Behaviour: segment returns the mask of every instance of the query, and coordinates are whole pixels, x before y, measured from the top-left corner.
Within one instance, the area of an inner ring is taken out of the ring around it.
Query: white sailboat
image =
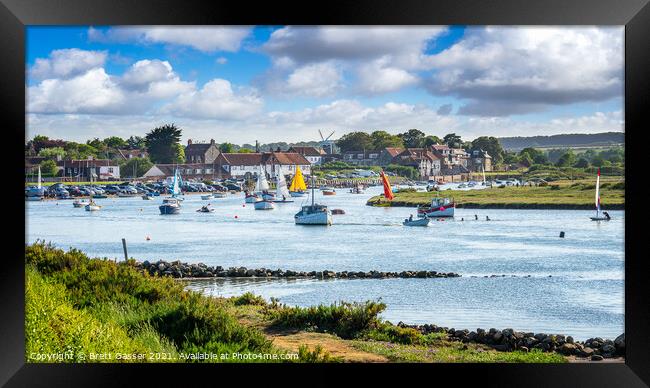
[[[37,187],[33,187],[29,188],[26,194],[26,200],[31,201],[40,201],[43,199],[44,195],[44,190],[42,186],[41,179],[41,170],[39,165],[38,170],[38,176]]]
[[[97,211],[101,210],[101,206],[95,203],[93,198],[93,194],[90,195],[89,203],[86,205],[85,206],[85,210],[88,211]],[[93,175],[91,173],[90,177],[90,181],[92,187],[93,178]]]
[[[611,218],[607,212],[602,212],[602,216],[601,213],[601,202],[599,192],[600,169],[598,167],[597,177],[595,197],[596,212],[596,216],[595,217],[591,217],[589,218],[593,221],[609,221]]]
[[[172,185],[172,193],[171,197],[164,198],[162,205],[159,206],[159,209],[162,215],[172,214],[176,214],[180,213],[180,201],[178,197],[181,193],[180,188],[180,177],[176,168]]]
[[[312,190],[312,198],[311,205],[303,206],[300,212],[296,213],[294,217],[295,223],[299,225],[325,225],[327,226],[332,225],[332,213],[327,206],[314,203],[314,191],[315,185],[313,181],[313,174],[311,186]]]
[[[262,200],[259,200],[254,203],[254,208],[257,210],[271,210],[275,208],[275,207],[272,201],[274,197],[269,191],[270,187],[268,182],[264,170],[260,164],[260,172],[258,175],[255,188],[256,194],[262,198]]]
[[[273,202],[280,203],[284,203],[295,202],[291,199],[291,195],[289,192],[285,178],[280,169],[276,176],[277,184],[276,193],[275,197],[278,198]]]

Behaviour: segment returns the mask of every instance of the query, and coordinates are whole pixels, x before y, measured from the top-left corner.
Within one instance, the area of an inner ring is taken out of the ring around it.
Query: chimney
[[[188,146],[192,144],[192,139],[188,139],[187,143],[188,145]]]
[[[259,144],[257,140],[256,139],[255,148],[255,152],[258,153],[260,152],[259,148]]]
[[[210,142],[211,145],[214,145],[215,144],[215,140],[213,139],[211,139]]]

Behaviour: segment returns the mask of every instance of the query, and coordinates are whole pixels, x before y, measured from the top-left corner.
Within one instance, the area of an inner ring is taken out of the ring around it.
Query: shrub
[[[244,305],[258,305],[263,306],[267,304],[263,297],[254,294],[250,292],[243,293],[243,295],[231,298],[232,302],[237,306]]]
[[[424,336],[417,330],[413,328],[409,328],[392,325],[392,324],[385,323],[380,325],[375,329],[368,332],[365,338],[373,339],[379,341],[383,341],[408,345],[415,344],[420,344],[423,342]]]
[[[298,355],[299,362],[304,363],[312,363],[335,362],[340,362],[342,359],[333,357],[327,351],[323,350],[322,345],[316,345],[314,350],[310,351],[306,345],[300,345]]]

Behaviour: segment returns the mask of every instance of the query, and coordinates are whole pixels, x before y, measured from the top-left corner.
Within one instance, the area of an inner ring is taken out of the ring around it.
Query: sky
[[[183,130],[183,140],[247,143],[290,142],[320,140],[319,130],[335,139],[351,131],[385,130],[394,135],[412,128],[440,137],[453,132],[470,141],[479,136],[523,136],[624,131],[623,103],[624,65],[624,27],[382,26],[87,26],[71,27],[27,26],[26,69],[26,138],[38,135],[81,142],[93,138],[141,136],[157,126],[173,123]]]

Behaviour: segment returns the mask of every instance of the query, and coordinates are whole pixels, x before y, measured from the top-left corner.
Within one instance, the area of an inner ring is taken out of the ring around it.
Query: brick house
[[[195,143],[190,139],[188,139],[188,144],[185,148],[184,152],[185,152],[186,163],[205,163],[209,164],[214,162],[220,152],[216,144],[214,139],[211,139],[210,143]]]
[[[342,153],[342,161],[349,164],[370,166],[371,165],[377,165],[379,159],[380,151],[367,151],[350,151]]]
[[[396,156],[404,151],[404,148],[398,147],[385,147],[380,153],[378,160],[378,166],[387,166],[392,163],[395,156]]]
[[[57,167],[61,167],[58,173],[59,176],[84,179],[90,180],[91,177],[96,180],[105,180],[120,179],[120,167],[114,160],[104,159],[83,159],[81,160],[65,160],[57,161]]]
[[[417,169],[421,178],[425,178],[427,179],[431,176],[439,174],[442,167],[441,158],[426,148],[408,148],[403,151],[394,157],[391,163],[400,165],[413,167]]]
[[[485,151],[481,149],[475,149],[470,151],[469,156],[469,164],[468,168],[473,171],[477,172],[481,172],[481,167],[486,171],[492,171],[493,168],[492,163],[492,157]]]

